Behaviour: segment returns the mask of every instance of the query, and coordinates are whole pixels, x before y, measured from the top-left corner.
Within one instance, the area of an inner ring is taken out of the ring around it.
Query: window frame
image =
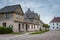
[[[9,19],[9,14],[7,12],[5,15],[6,20],[7,19]]]
[[[6,23],[3,23],[3,27],[6,27]]]
[[[58,23],[57,24],[58,26]]]
[[[55,28],[54,26],[53,29]]]

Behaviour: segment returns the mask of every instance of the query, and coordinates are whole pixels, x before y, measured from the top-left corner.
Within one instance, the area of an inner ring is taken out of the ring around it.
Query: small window
[[[9,14],[7,12],[5,15],[6,19],[9,19]]]
[[[31,29],[33,29],[33,25],[32,24]]]
[[[3,27],[6,27],[6,23],[3,23]]]
[[[58,26],[58,23],[57,24]]]
[[[53,28],[54,30],[54,27]]]
[[[57,28],[58,30],[58,27]]]
[[[29,29],[29,24],[28,27]]]
[[[36,27],[39,28],[39,26]]]
[[[54,23],[53,24],[54,26]]]

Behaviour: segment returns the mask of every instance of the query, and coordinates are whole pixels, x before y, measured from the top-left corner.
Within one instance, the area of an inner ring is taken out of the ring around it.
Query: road
[[[24,34],[15,38],[10,38],[10,40],[60,40],[60,31],[51,31],[41,34],[33,34],[35,35],[28,34]]]

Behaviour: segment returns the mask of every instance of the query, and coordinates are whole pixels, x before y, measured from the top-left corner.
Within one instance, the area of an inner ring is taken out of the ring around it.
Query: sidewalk
[[[33,32],[29,32],[27,33],[15,36],[8,38],[8,40],[10,40],[18,37],[25,36]]]

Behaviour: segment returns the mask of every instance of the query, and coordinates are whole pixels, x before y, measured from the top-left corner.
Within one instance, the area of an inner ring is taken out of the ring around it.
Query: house
[[[30,10],[30,8],[28,8],[28,9],[25,13],[25,15],[28,17],[26,18],[30,20],[29,21],[33,24],[29,25],[32,27],[28,30],[32,31],[36,30],[40,30],[40,28],[42,28],[44,23],[40,20],[40,16],[36,13],[35,12]],[[29,23],[29,22],[28,21],[28,23]]]
[[[3,27],[12,27],[13,31],[15,32],[19,32],[24,31],[22,32],[31,31],[36,31],[37,30],[38,31],[43,25],[43,23],[40,19],[39,15],[36,13],[35,13],[29,9],[28,10],[26,13],[24,13],[20,5],[12,5],[10,6],[5,6],[4,8],[0,9],[0,26]]]
[[[55,17],[51,20],[50,25],[50,30],[60,30],[60,17]]]

